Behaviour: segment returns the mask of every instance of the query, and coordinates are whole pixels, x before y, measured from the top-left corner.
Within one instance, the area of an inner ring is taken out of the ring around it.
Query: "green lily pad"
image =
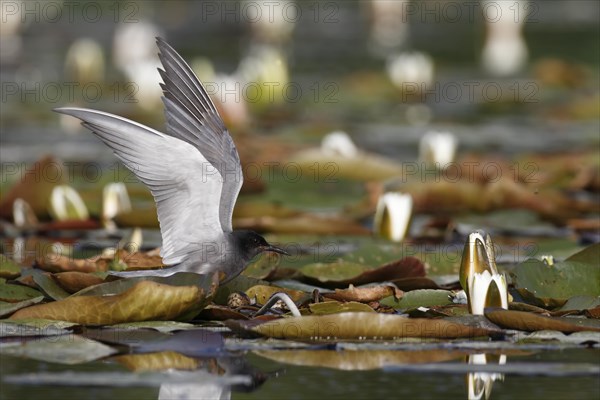
[[[17,277],[21,274],[21,268],[13,261],[4,255],[0,254],[0,277],[7,279],[13,279]]]
[[[76,364],[88,362],[108,356],[117,352],[113,348],[98,342],[76,335],[64,335],[50,338],[44,338],[22,342],[12,346],[8,346],[0,348],[0,354],[34,359],[47,362],[66,364]]]
[[[565,260],[567,261],[580,262],[598,266],[600,263],[600,243],[596,243],[572,255]]]
[[[558,311],[579,310],[579,311],[591,309],[600,306],[600,296],[575,296],[568,299],[567,301]]]
[[[49,297],[55,300],[60,300],[69,297],[70,293],[67,292],[55,282],[49,274],[38,270],[31,269],[29,272],[33,277],[34,281],[42,290]]]
[[[2,301],[0,303],[0,318],[5,317],[21,309],[38,303],[44,300],[46,298],[43,296],[37,297],[15,303],[6,302]]]
[[[421,290],[416,290],[408,292],[405,292],[402,298],[398,300],[393,296],[386,297],[380,301],[381,305],[389,306],[398,309],[406,310],[421,307],[426,307],[450,305],[453,304],[450,296],[453,292],[445,290],[425,289]]]
[[[563,303],[571,297],[579,295],[599,296],[600,292],[600,266],[591,264],[574,261],[569,261],[559,262],[549,265],[537,259],[529,259],[517,266],[513,272],[514,276],[514,284],[517,289],[524,289],[528,291],[538,298],[549,298],[562,300]]]
[[[0,301],[15,303],[25,300],[29,300],[37,297],[42,296],[42,293],[32,288],[26,286],[10,284],[0,284]]]
[[[342,261],[343,262],[325,263],[315,263],[306,265],[300,269],[300,270],[304,276],[316,279],[321,282],[346,280],[359,275],[365,271],[371,269],[370,267],[360,264]]]
[[[326,302],[310,304],[309,307],[312,314],[316,315],[320,315],[333,314],[347,312],[375,312],[371,307],[365,304],[353,301],[349,302],[328,301]]]

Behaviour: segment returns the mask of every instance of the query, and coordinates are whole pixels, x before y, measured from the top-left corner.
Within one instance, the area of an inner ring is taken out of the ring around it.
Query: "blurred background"
[[[122,115],[161,130],[164,126],[154,37],[163,36],[191,65],[217,104],[243,158],[246,180],[236,212],[236,226],[277,233],[365,234],[383,227],[372,220],[385,192],[402,192],[412,195],[411,210],[424,218],[407,231],[410,237],[450,240],[457,229],[461,236],[474,226],[503,224],[521,231],[534,225],[542,235],[567,237],[574,243],[598,241],[599,139],[600,94],[599,87],[599,3],[595,1],[389,1],[385,0],[296,2],[291,0],[249,1],[127,1],[119,2],[3,1],[0,44],[2,93],[0,132],[2,171],[2,217],[11,222],[15,198],[26,197],[38,219],[57,218],[47,203],[54,185],[72,185],[80,194],[92,219],[103,219],[102,188],[113,181],[125,182],[134,205],[132,212],[118,214],[117,226],[157,227],[150,194],[118,165],[112,153],[73,119],[52,113],[52,108],[66,105],[90,107]],[[16,183],[27,179],[27,170],[38,185],[27,195],[14,189]],[[478,220],[476,215],[508,209],[519,211],[515,213]],[[455,219],[467,215],[468,222]]]

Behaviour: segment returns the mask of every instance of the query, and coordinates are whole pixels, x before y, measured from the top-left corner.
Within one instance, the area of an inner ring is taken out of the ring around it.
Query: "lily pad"
[[[42,293],[32,288],[26,286],[11,284],[0,284],[0,301],[3,301],[11,303],[15,303],[20,302],[24,300],[29,300],[37,297],[42,296]]]
[[[568,299],[567,301],[558,311],[578,310],[579,311],[593,309],[600,306],[600,296],[575,296]]]
[[[578,262],[590,264],[598,266],[600,262],[600,243],[596,243],[568,257],[566,261]]]
[[[275,286],[257,285],[252,287],[245,291],[250,299],[256,299],[258,304],[264,304],[270,299],[273,294],[280,292],[286,293],[295,302],[301,301],[308,298],[309,294],[305,292],[289,289],[285,289]]]
[[[538,298],[546,298],[557,299],[563,303],[571,297],[579,295],[599,296],[600,292],[600,268],[598,264],[590,264],[573,261],[569,261],[559,262],[549,265],[537,259],[530,259],[516,266],[514,273],[514,284],[517,289],[524,289],[531,293]]]
[[[0,303],[0,318],[5,317],[23,308],[25,308],[38,303],[42,302],[45,298],[44,296],[37,297],[15,303],[6,302],[2,301]]]
[[[354,301],[366,303],[374,301],[378,301],[385,297],[392,296],[399,300],[403,296],[403,292],[392,285],[386,284],[388,285],[380,285],[365,287],[355,287],[352,285],[347,289],[336,289],[334,293],[325,294],[325,297],[340,301]]]
[[[349,302],[327,301],[326,302],[310,304],[309,307],[312,314],[317,315],[322,315],[342,313],[349,312],[375,312],[371,307],[365,304],[358,302],[351,301]]]
[[[61,320],[74,322],[84,325],[96,325],[113,324],[125,322],[152,320],[166,320],[175,319],[205,300],[206,291],[196,286],[181,286],[177,287],[161,284],[151,281],[140,281],[130,289],[120,294],[111,296],[77,296],[51,303],[32,306],[18,311],[10,317],[14,319],[25,318],[41,318]]]
[[[404,295],[400,300],[392,296],[387,297],[381,300],[380,304],[392,307],[396,309],[400,309],[404,310],[422,307],[441,306],[453,304],[450,297],[452,292],[446,290],[425,289],[421,290],[416,290],[404,293]]]
[[[600,332],[600,323],[594,320],[568,318],[562,317],[548,317],[528,312],[498,309],[485,309],[485,317],[496,324],[504,328],[526,331],[553,330],[560,331],[566,333],[584,331],[596,331]]]
[[[18,277],[21,273],[21,268],[13,261],[4,255],[0,253],[0,278],[11,279]]]
[[[310,340],[376,340],[383,339],[388,340],[409,337],[434,338],[471,338],[488,335],[489,331],[481,328],[474,328],[440,319],[427,319],[409,318],[397,315],[373,313],[355,312],[316,316],[308,316],[285,318],[267,322],[247,329],[253,332],[268,337],[283,339]],[[244,326],[243,322],[236,321],[240,326]]]
[[[421,277],[425,275],[425,270],[424,265],[421,261],[414,257],[409,256],[402,259],[388,263],[378,268],[371,268],[367,266],[343,261],[326,264],[320,263],[307,265],[300,270],[304,276],[302,280],[310,284],[322,286],[330,288],[347,288],[350,284],[359,285],[376,282],[390,281],[403,278],[416,277]]]
[[[143,321],[139,322],[129,322],[112,325],[111,327],[117,329],[152,329],[163,333],[167,333],[175,331],[191,329],[197,328],[195,325],[188,323],[173,321]]]
[[[92,286],[104,283],[104,280],[100,277],[91,273],[87,273],[75,271],[71,271],[67,272],[55,273],[52,277],[65,291],[72,294]]]
[[[76,335],[65,335],[48,338],[40,338],[33,340],[29,340],[12,346],[8,346],[0,348],[0,354],[16,356],[50,362],[65,364],[76,364],[88,362],[108,356],[117,352],[110,347],[98,342]]]
[[[31,275],[34,281],[39,288],[50,298],[56,300],[60,300],[70,296],[70,294],[57,284],[52,278],[49,273],[47,273],[34,269],[32,269],[26,272]]]
[[[68,327],[61,323],[60,321],[38,320],[36,324],[32,324],[30,320],[26,324],[21,321],[5,320],[0,322],[0,337],[16,337],[39,336],[52,336],[69,334],[72,332],[64,328]]]

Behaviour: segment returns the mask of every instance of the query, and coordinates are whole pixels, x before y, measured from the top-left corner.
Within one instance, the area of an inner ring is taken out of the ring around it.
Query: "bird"
[[[284,249],[268,243],[265,238],[251,230],[232,230],[232,214],[243,180],[242,170],[237,149],[214,104],[200,81],[186,62],[164,39],[156,37],[162,69],[158,69],[163,81],[161,85],[166,119],[166,132],[161,132],[134,121],[109,113],[91,109],[68,107],[55,108],[56,112],[76,117],[111,149],[117,158],[143,183],[148,187],[155,200],[162,239],[161,255],[165,269],[112,272],[110,274],[125,278],[132,277],[169,276],[179,272],[190,272],[198,274],[218,274],[222,283],[226,283],[241,273],[255,256],[263,252],[272,252],[289,255]]]

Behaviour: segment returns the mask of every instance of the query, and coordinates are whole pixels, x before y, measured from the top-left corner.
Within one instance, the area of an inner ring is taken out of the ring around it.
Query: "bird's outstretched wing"
[[[139,179],[148,186],[156,201],[163,242],[161,254],[166,265],[177,264],[183,261],[186,255],[193,251],[198,251],[202,246],[220,242],[223,232],[219,218],[219,201],[221,194],[222,180],[220,175],[198,150],[186,142],[157,131],[135,122],[112,114],[93,110],[77,108],[57,108],[56,112],[73,116],[83,121],[82,125],[92,130]]]
[[[161,86],[164,93],[163,99],[167,124],[167,133],[172,136],[185,141],[197,148],[202,154],[219,172],[223,178],[223,186],[220,199],[220,221],[223,231],[232,232],[232,215],[234,206],[243,181],[242,171],[237,150],[223,122],[209,96],[200,82],[191,69],[177,52],[161,38],[157,38],[157,43],[160,51],[159,56],[165,71],[158,69],[164,82]]]

